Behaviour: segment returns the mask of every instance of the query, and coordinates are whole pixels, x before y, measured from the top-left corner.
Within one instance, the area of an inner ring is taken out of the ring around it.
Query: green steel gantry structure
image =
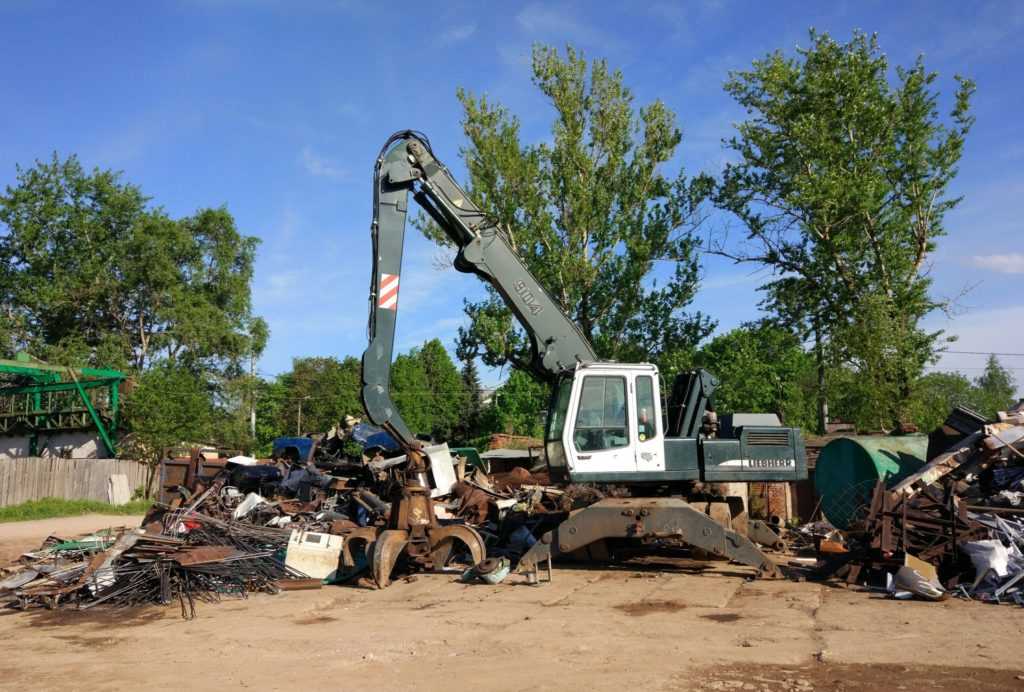
[[[14,360],[0,360],[0,375],[16,376],[22,381],[15,384],[0,383],[0,435],[29,434],[29,455],[37,456],[40,433],[95,429],[111,457],[116,456],[116,436],[120,411],[120,388],[128,376],[119,371],[93,368],[77,368],[53,365],[34,359],[26,353],[18,353]]]

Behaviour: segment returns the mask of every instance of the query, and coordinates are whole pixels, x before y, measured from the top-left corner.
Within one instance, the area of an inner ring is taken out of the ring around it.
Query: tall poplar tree
[[[921,319],[941,304],[929,293],[928,259],[945,230],[944,217],[961,200],[949,192],[973,118],[968,111],[974,83],[959,76],[947,118],[940,115],[935,73],[927,71],[922,58],[893,72],[875,37],[857,31],[847,44],[811,30],[809,46],[792,57],[776,52],[754,61],[751,69],[732,73],[724,88],[748,113],[726,145],[736,159],[726,166],[716,196],[718,205],[742,221],[745,239],[719,238],[715,251],[738,262],[760,264],[772,270],[774,278],[766,284],[764,306],[780,321],[816,343],[821,404],[825,396],[826,369],[831,363],[852,367],[858,374],[860,424],[864,427],[890,427],[905,414],[913,383],[933,356],[942,333],[923,330]]]
[[[533,81],[552,110],[551,140],[524,143],[519,118],[487,97],[459,89],[458,96],[464,110],[463,127],[467,142],[461,153],[470,175],[466,187],[476,203],[500,223],[529,268],[588,337],[601,357],[623,360],[654,360],[692,347],[712,330],[713,322],[698,312],[686,312],[698,285],[698,241],[692,233],[701,221],[701,202],[711,189],[707,178],[688,179],[675,159],[682,136],[674,114],[661,100],[637,107],[621,72],[611,69],[604,59],[589,62],[571,46],[563,54],[551,47],[535,46],[532,61]],[[480,357],[489,367],[524,363],[527,341],[498,295],[491,289],[486,299],[465,304],[470,326],[460,330],[460,357]],[[440,242],[447,241],[435,226],[421,218],[424,233]]]

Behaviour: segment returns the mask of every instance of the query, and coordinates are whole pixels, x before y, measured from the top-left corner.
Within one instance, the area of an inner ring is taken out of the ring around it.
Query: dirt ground
[[[1024,609],[951,600],[943,603],[895,602],[838,587],[783,581],[749,581],[745,567],[672,561],[614,567],[555,569],[554,582],[535,587],[516,575],[499,586],[462,585],[449,575],[421,575],[379,591],[341,586],[200,605],[197,619],[184,622],[177,607],[98,612],[0,611],[0,689],[52,689],[73,690],[258,688],[266,691],[304,688],[463,690],[587,689],[800,691],[805,690],[1024,690]],[[67,534],[134,522],[130,517],[81,517],[72,519],[0,525],[0,556],[34,547],[51,531]]]

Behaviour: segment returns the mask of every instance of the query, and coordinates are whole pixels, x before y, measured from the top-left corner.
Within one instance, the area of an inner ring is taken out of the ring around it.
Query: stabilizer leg
[[[573,513],[554,530],[544,535],[520,560],[519,569],[524,572],[535,572],[538,564],[550,557],[572,552],[599,540],[609,538],[673,538],[741,564],[752,566],[763,576],[776,576],[778,572],[776,564],[747,538],[715,521],[710,517],[679,498],[607,498]]]

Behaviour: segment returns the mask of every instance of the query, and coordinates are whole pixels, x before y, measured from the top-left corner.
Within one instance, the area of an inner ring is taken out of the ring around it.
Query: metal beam
[[[124,378],[116,379],[111,378],[107,379],[87,380],[75,382],[61,382],[49,384],[39,384],[14,387],[0,387],[0,396],[24,394],[36,394],[48,392],[76,391],[80,388],[90,389],[102,387],[116,387]]]
[[[36,378],[42,378],[59,381],[61,374],[70,372],[78,376],[94,378],[108,378],[125,379],[124,373],[116,370],[93,368],[74,368],[66,366],[53,365],[41,362],[0,359],[0,373],[18,374]]]
[[[79,394],[93,421],[112,459],[116,456],[116,447],[107,431],[106,427],[91,402],[85,390],[76,378],[74,384],[77,386]]]

